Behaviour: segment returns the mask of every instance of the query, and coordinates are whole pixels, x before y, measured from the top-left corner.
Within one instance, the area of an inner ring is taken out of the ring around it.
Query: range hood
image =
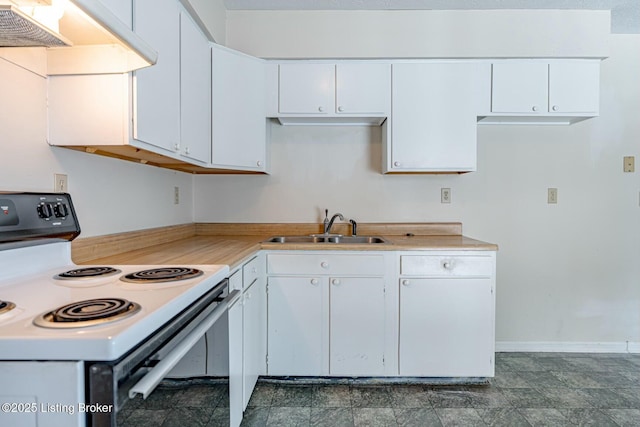
[[[47,63],[45,72],[50,75],[71,74],[123,73],[155,64],[157,60],[157,52],[135,33],[98,0],[0,0],[0,55],[15,48],[42,47],[46,48]]]

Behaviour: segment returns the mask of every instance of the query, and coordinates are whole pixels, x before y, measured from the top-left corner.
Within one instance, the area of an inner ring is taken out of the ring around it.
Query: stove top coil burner
[[[101,277],[106,277],[116,275],[121,273],[121,270],[110,267],[98,266],[93,267],[89,267],[74,269],[64,272],[54,276],[54,279],[64,280],[91,279]]]
[[[159,283],[185,280],[194,278],[204,275],[203,271],[198,269],[182,267],[164,267],[138,271],[124,276],[119,279],[125,282],[136,283]]]
[[[8,312],[12,310],[16,307],[14,303],[13,302],[5,301],[0,300],[0,314],[2,314]]]
[[[75,328],[88,326],[115,321],[131,316],[136,313],[141,309],[140,305],[134,302],[119,298],[102,298],[79,301],[58,308],[53,311],[45,313],[33,320],[34,324],[38,326],[50,328]]]

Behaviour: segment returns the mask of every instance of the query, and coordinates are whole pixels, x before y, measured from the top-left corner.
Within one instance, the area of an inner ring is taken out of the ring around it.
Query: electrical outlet
[[[556,188],[548,188],[548,204],[557,204],[558,198],[558,189]]]
[[[625,156],[623,159],[623,172],[634,172],[635,168],[635,157],[633,156]]]
[[[441,203],[451,203],[451,189],[449,188],[441,188]]]
[[[68,178],[66,174],[54,174],[54,192],[62,193],[66,193],[68,190]]]
[[[180,200],[179,187],[175,186],[177,187],[174,187],[174,204],[178,205],[180,202]]]

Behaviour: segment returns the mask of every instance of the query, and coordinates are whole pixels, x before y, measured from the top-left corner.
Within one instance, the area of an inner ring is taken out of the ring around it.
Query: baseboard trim
[[[594,353],[640,353],[640,342],[550,342],[511,342],[505,341],[503,342],[496,342],[496,352],[539,352]]]

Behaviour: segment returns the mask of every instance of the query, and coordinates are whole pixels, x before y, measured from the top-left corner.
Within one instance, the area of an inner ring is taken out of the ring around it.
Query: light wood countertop
[[[455,232],[461,231],[461,226],[451,228],[451,234],[429,234],[431,229],[435,233],[443,232],[441,223],[432,229],[422,225],[408,224],[394,227],[393,224],[367,225],[361,228],[367,233],[358,233],[383,237],[387,243],[375,244],[270,243],[264,241],[275,235],[287,235],[298,234],[300,227],[295,228],[296,233],[287,230],[285,224],[278,224],[280,229],[272,224],[262,229],[254,227],[234,228],[234,224],[221,233],[218,225],[199,225],[194,228],[199,229],[199,233],[186,237],[182,234],[172,241],[154,240],[151,245],[137,248],[128,244],[121,245],[121,251],[116,251],[118,241],[130,242],[133,233],[138,239],[146,234],[153,236],[161,234],[162,229],[158,229],[83,239],[76,243],[73,253],[75,262],[85,264],[103,264],[108,265],[125,264],[137,264],[141,265],[154,264],[169,265],[174,264],[226,264],[232,269],[261,249],[270,250],[342,250],[365,251],[414,250],[453,250],[494,251],[498,249],[497,245],[469,238]],[[101,256],[91,256],[100,254],[99,247],[108,242],[109,251]],[[422,234],[407,236],[406,230],[412,230]],[[88,253],[88,246],[93,250]],[[171,228],[166,228],[170,231],[176,231]]]

